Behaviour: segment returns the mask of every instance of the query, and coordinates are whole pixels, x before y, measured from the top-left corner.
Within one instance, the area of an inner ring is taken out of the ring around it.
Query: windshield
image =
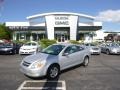
[[[109,43],[111,44],[107,44],[107,46],[114,47],[118,47],[120,46],[116,43]]]
[[[13,44],[8,43],[4,44],[3,42],[1,45],[0,43],[0,47],[3,48],[9,48],[10,47],[11,49],[12,45]]]
[[[42,51],[42,53],[52,54],[53,55],[57,55],[62,51],[65,46],[63,45],[52,45]]]
[[[7,48],[12,47],[12,44],[9,43],[4,45],[6,46],[4,47],[9,47]]]
[[[90,43],[88,44],[84,44],[87,46],[97,46],[94,44]]]

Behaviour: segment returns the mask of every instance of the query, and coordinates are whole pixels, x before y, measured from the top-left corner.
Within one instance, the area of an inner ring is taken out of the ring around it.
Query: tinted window
[[[72,46],[68,46],[64,52],[65,53],[69,53],[70,54],[78,51],[83,50],[83,48],[79,46],[74,46],[76,45]]]
[[[6,46],[4,47],[13,47],[13,44],[8,43],[4,45]]]
[[[32,43],[27,43],[23,46],[30,46],[31,44]]]

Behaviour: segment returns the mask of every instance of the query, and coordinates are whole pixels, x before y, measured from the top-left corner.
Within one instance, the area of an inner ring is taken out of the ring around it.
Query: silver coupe
[[[50,46],[43,50],[41,51],[43,52],[37,53],[38,54],[28,56],[23,59],[20,65],[20,68],[21,72],[28,76],[33,77],[37,77],[44,76],[46,75],[48,79],[53,79],[59,76],[60,71],[74,66],[80,64],[85,65],[83,66],[87,66],[89,62],[90,56],[90,54],[89,49],[86,48],[82,46],[70,44],[54,44]]]

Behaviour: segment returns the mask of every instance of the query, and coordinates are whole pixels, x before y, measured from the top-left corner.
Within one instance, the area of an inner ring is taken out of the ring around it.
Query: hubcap
[[[56,67],[52,67],[54,68],[51,68],[50,72],[50,76],[54,78],[55,77],[58,75],[58,69]]]

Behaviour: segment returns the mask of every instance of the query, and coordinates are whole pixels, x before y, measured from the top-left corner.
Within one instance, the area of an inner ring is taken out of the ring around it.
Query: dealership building
[[[78,13],[62,12],[52,12],[50,13],[46,13],[38,14],[30,16],[27,17],[27,22],[7,22],[5,23],[8,28],[13,31],[13,40],[33,40],[35,41],[43,39],[48,39],[52,40],[54,39],[58,41],[58,42],[62,42],[70,40],[83,40],[87,42],[90,41],[92,41],[94,36],[95,36],[95,32],[102,29],[102,22],[99,22],[95,20],[95,17],[88,15]]]

